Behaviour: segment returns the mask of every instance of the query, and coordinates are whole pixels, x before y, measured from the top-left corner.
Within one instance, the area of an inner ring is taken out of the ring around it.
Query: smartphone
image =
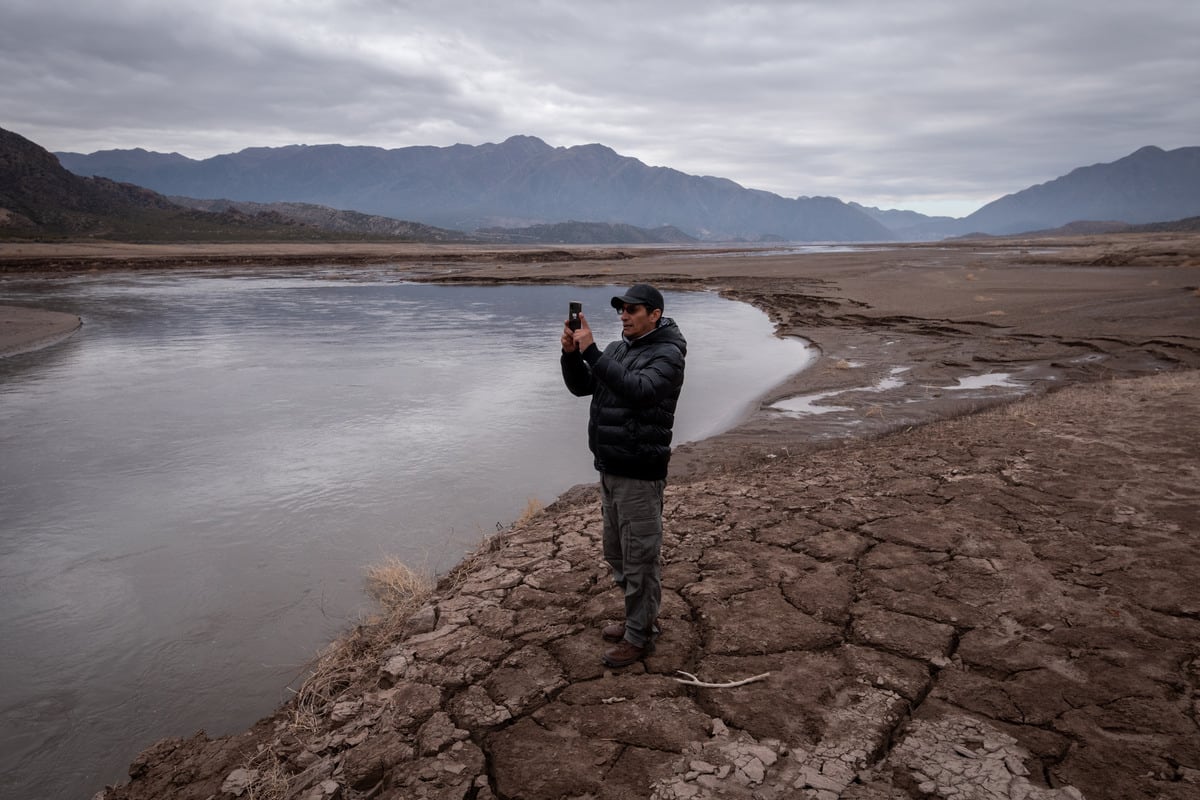
[[[568,327],[572,330],[578,330],[581,325],[579,315],[582,309],[582,302],[574,301],[570,301],[569,306]]]

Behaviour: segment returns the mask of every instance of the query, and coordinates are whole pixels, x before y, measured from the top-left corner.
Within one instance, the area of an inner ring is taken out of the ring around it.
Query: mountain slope
[[[1170,221],[1140,224],[1136,225],[1122,222],[1110,221],[1077,221],[1052,229],[1029,231],[1001,236],[989,234],[970,234],[959,238],[968,240],[975,238],[1002,238],[1015,239],[1038,238],[1056,238],[1076,236],[1090,236],[1121,233],[1200,233],[1200,216],[1196,216]]]
[[[688,175],[672,168],[651,167],[599,144],[555,148],[534,137],[514,136],[501,143],[393,149],[329,145],[252,148],[203,160],[137,151],[102,151],[92,154],[58,153],[62,164],[77,174],[93,174],[133,182],[172,195],[227,198],[268,203],[280,201],[312,203],[464,230],[498,226],[512,227],[579,220],[628,224],[651,229],[669,225],[704,239],[773,238],[808,241],[885,241],[894,238],[885,226],[835,198],[784,198],[768,192],[747,189],[726,179]]]
[[[475,231],[476,237],[485,241],[517,244],[530,243],[561,244],[692,244],[697,240],[672,226],[662,226],[652,230],[621,223],[601,223],[572,221],[515,228],[482,228]]]
[[[1117,161],[1078,168],[1063,176],[993,201],[959,222],[959,233],[978,232],[1003,235],[1058,227],[1076,221],[1116,221],[1137,224],[1176,220],[1200,214],[1200,147],[1187,147],[1169,151],[1148,145]]]
[[[108,239],[145,240],[243,240],[320,238],[320,233],[272,214],[250,216],[234,212],[215,214],[183,208],[154,192],[141,187],[101,177],[82,178],[64,169],[56,158],[45,149],[14,133],[0,128],[0,238],[35,238],[78,236]]]

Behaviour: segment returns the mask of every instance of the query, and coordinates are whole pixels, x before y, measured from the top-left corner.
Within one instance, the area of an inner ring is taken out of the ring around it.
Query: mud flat
[[[105,800],[156,798],[663,798],[1192,798],[1200,796],[1200,259],[1200,238],[1115,237],[1054,242],[994,242],[821,253],[479,250],[453,260],[443,251],[408,249],[389,262],[377,252],[304,253],[304,270],[327,261],[348,279],[369,266],[424,280],[614,283],[650,280],[665,286],[719,291],[765,309],[784,335],[804,335],[822,348],[819,363],[770,392],[734,431],[679,450],[667,498],[662,640],[646,662],[617,672],[600,665],[600,626],[620,616],[621,601],[599,557],[599,517],[594,487],[582,486],[501,534],[441,580],[434,594],[384,638],[369,624],[348,633],[293,702],[242,734],[164,740],[135,759],[128,782],[99,792]],[[161,267],[178,263],[179,253],[153,256]],[[89,269],[123,269],[118,259]]]

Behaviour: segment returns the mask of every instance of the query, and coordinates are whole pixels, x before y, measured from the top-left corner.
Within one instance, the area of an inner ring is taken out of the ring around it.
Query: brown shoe
[[[614,668],[624,667],[634,663],[653,652],[653,644],[648,643],[644,647],[639,647],[627,641],[623,640],[614,647],[607,650],[603,653],[602,660],[605,665]]]
[[[621,642],[624,638],[626,627],[625,622],[619,623],[612,623],[605,626],[602,630],[602,638],[606,641],[614,643]],[[661,626],[656,619],[654,627],[658,629],[657,637],[661,635]]]

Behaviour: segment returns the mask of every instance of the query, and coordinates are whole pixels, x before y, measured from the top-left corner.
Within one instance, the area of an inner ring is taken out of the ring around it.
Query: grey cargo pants
[[[642,480],[601,473],[600,478],[603,521],[603,556],[612,569],[613,581],[624,590],[626,632],[624,638],[635,646],[642,647],[657,638],[658,630],[655,625],[661,601],[661,573],[660,554],[662,539],[662,515],[665,480]]]

